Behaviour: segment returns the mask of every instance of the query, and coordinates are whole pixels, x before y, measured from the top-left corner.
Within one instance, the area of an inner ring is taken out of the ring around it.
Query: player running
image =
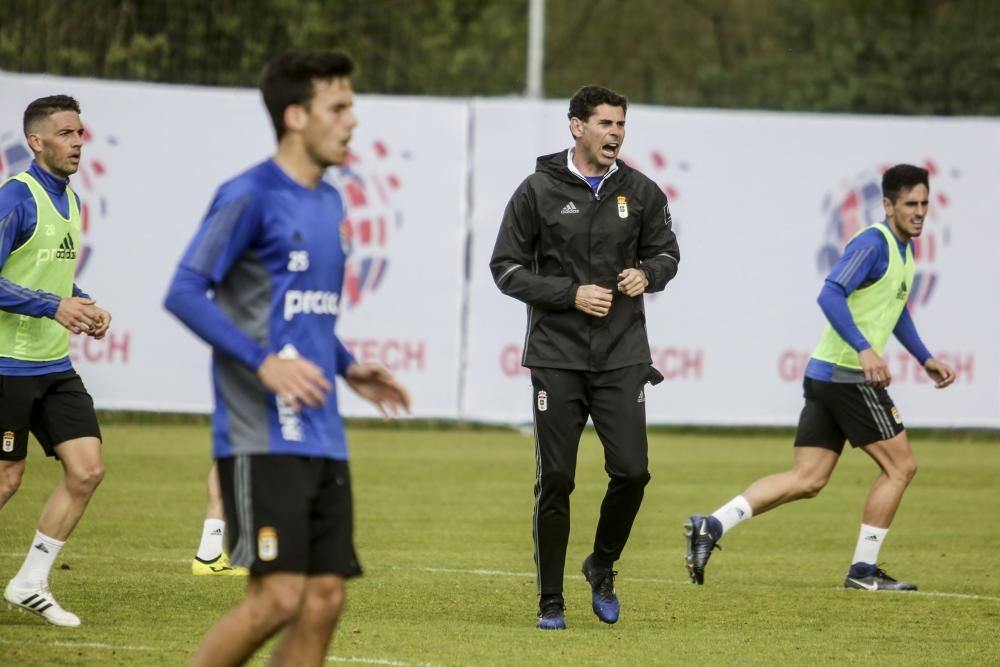
[[[846,588],[869,590],[917,590],[916,584],[894,579],[878,566],[879,552],[906,489],[916,471],[916,463],[899,412],[886,390],[892,379],[882,352],[891,334],[920,362],[938,389],[952,385],[956,374],[949,365],[933,358],[920,339],[906,306],[915,275],[913,241],[922,231],[929,204],[928,170],[900,163],[885,172],[882,181],[885,221],[862,230],[849,242],[842,257],[828,275],[818,301],[829,323],[808,363],[804,380],[805,401],[795,438],[794,462],[791,470],[761,478],[709,516],[692,515],[685,526],[687,567],[692,583],[704,584],[704,568],[722,536],[741,522],[789,502],[816,496],[826,485],[847,440],[870,456],[880,470],[865,503],[856,549],[844,584]]]

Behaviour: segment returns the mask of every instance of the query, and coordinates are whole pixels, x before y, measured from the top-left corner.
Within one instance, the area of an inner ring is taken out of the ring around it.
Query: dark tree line
[[[1000,3],[995,0],[547,0],[544,75],[546,96],[565,98],[583,83],[598,83],[618,89],[635,102],[681,106],[907,114],[1000,115]],[[528,0],[68,0],[0,0],[0,70],[118,79],[234,86],[255,86],[262,63],[285,47],[340,47],[348,49],[359,61],[358,91],[375,93],[471,96],[517,95],[525,89]]]

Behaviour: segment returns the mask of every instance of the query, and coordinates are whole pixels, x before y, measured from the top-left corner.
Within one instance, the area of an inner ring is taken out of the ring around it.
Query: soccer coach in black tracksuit
[[[570,99],[569,116],[574,148],[538,158],[536,169],[514,192],[505,211],[489,266],[498,287],[505,294],[528,304],[528,323],[522,363],[532,371],[537,468],[533,530],[539,594],[539,629],[564,629],[563,577],[570,523],[568,498],[573,490],[579,440],[589,414],[605,451],[605,468],[610,478],[596,530],[593,553],[584,561],[583,572],[592,588],[593,611],[605,623],[615,623],[619,614],[612,567],[623,551],[649,479],[643,385],[663,379],[651,365],[642,293],[662,291],[678,270],[679,251],[665,194],[652,180],[617,159],[625,134],[626,98],[604,88],[586,85]]]

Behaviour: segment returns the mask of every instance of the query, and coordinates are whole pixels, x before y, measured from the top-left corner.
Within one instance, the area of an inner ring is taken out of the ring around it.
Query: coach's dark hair
[[[929,177],[927,169],[907,164],[897,164],[884,172],[882,178],[882,193],[885,198],[894,203],[902,190],[909,190],[921,184],[929,189]]]
[[[326,80],[350,76],[354,69],[354,63],[351,57],[344,51],[290,50],[283,53],[268,63],[262,74],[260,86],[265,105],[271,118],[278,140],[282,138],[286,132],[284,121],[284,112],[287,107],[296,104],[308,106],[314,94],[314,80]]]
[[[80,114],[80,106],[76,99],[67,95],[53,95],[34,100],[25,109],[23,117],[23,130],[26,136],[31,127],[40,121],[45,120],[53,114],[62,111],[73,111]]]
[[[611,90],[600,86],[589,85],[581,88],[571,98],[569,105],[568,118],[578,118],[583,121],[587,121],[594,112],[595,108],[603,104],[607,104],[614,107],[620,107],[627,112],[627,98]]]

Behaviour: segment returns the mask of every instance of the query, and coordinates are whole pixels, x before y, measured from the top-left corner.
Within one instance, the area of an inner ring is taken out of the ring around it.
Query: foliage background
[[[1000,115],[1000,3],[987,0],[548,0],[546,11],[544,96],[564,99],[585,82],[615,87],[639,103],[681,106],[895,114]],[[344,47],[354,54],[361,66],[356,89],[368,93],[464,96],[519,95],[525,87],[528,0],[216,0],[208,4],[200,0],[0,0],[0,70],[118,79],[231,86],[254,86],[263,62],[286,47]]]

